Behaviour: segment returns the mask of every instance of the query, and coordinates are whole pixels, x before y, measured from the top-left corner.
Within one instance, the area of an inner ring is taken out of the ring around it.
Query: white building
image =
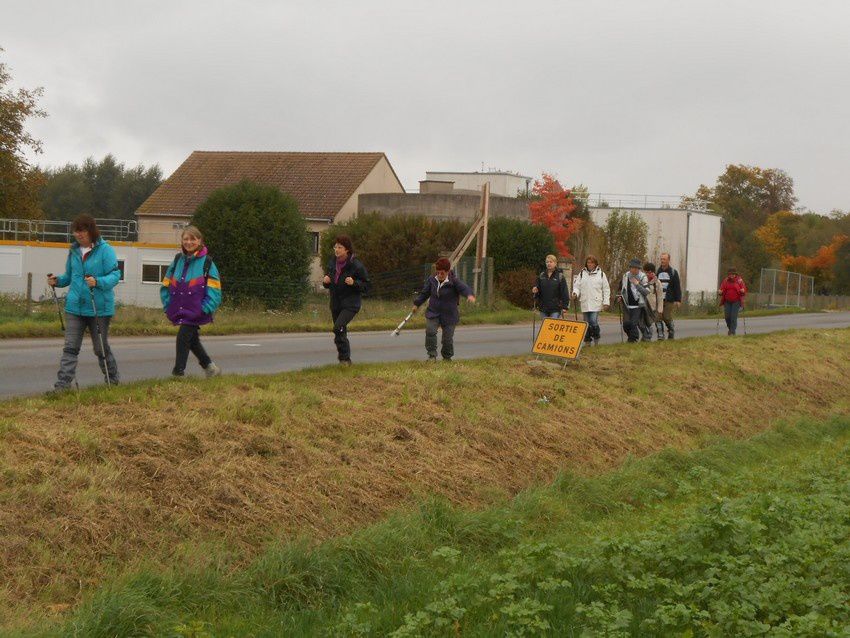
[[[716,294],[720,279],[720,249],[722,216],[704,211],[673,208],[607,208],[595,207],[591,204],[590,211],[592,222],[603,227],[609,215],[616,209],[624,213],[634,213],[646,222],[648,227],[646,257],[657,265],[662,252],[670,253],[671,263],[680,273],[683,292],[687,291],[692,302],[696,301],[703,295],[708,296]],[[613,278],[621,275],[610,273]]]
[[[426,180],[436,182],[453,182],[455,190],[467,190],[479,192],[486,181],[490,183],[490,190],[491,194],[509,197],[516,197],[519,192],[530,193],[534,182],[534,178],[514,173],[502,171],[484,172],[454,172],[426,171]]]
[[[28,275],[31,274],[32,287],[31,298],[37,301],[49,298],[51,293],[46,283],[47,273],[60,274],[64,272],[69,248],[69,243],[54,242],[0,240],[0,293],[25,296],[27,292]],[[160,287],[164,274],[179,249],[176,245],[149,244],[132,242],[110,241],[110,245],[114,248],[122,275],[121,280],[114,290],[116,303],[146,307],[160,307]],[[56,289],[59,295],[64,296],[64,289]]]

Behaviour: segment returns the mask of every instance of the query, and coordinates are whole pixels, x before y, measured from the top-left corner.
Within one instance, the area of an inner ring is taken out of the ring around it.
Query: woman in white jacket
[[[599,312],[609,308],[610,300],[610,288],[608,278],[599,266],[598,259],[592,255],[588,255],[583,270],[573,279],[573,292],[572,297],[579,300],[584,319],[589,324],[585,339],[586,344],[592,341],[594,345],[598,344],[600,337],[600,329],[598,321]]]

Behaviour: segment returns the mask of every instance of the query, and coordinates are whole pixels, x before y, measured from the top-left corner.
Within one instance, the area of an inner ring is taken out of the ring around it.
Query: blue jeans
[[[562,315],[560,311],[556,311],[551,313],[547,313],[543,311],[540,311],[540,315],[541,319],[550,318],[555,319],[559,319]]]
[[[730,335],[735,335],[737,328],[738,314],[741,308],[741,302],[724,302],[724,317]]]
[[[599,311],[594,311],[592,312],[583,312],[583,318],[588,324],[588,329],[584,339],[586,343],[589,342],[593,339],[600,339],[600,327],[598,321]]]

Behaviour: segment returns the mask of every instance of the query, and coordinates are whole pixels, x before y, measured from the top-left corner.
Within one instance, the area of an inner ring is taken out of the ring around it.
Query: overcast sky
[[[416,187],[426,170],[472,171],[492,167],[537,176],[543,171],[554,172],[565,185],[584,183],[594,192],[673,195],[693,192],[700,183],[712,184],[729,162],[785,169],[793,178],[800,204],[821,212],[850,205],[850,2],[765,0],[481,1],[257,1],[73,2],[0,0],[0,43],[17,87],[43,86],[47,119],[29,125],[45,146],[38,163],[53,166],[112,153],[127,165],[159,163],[168,176],[192,150],[385,151],[405,186]]]

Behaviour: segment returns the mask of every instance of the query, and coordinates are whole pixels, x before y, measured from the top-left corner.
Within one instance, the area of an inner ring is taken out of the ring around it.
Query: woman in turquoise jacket
[[[201,232],[194,226],[184,228],[181,237],[182,251],[177,255],[165,274],[160,291],[163,307],[169,320],[179,327],[176,342],[176,357],[172,375],[183,376],[190,351],[196,356],[207,377],[217,376],[221,372],[219,367],[213,362],[201,344],[199,334],[200,326],[212,322],[214,313],[221,303],[221,285],[218,271],[204,245]]]
[[[74,379],[80,350],[86,329],[88,329],[92,340],[93,347],[106,381],[116,384],[120,381],[117,364],[108,342],[109,325],[114,314],[114,288],[119,281],[121,275],[114,250],[100,235],[96,222],[91,216],[84,214],[77,217],[72,224],[74,238],[67,257],[65,271],[62,275],[48,275],[48,285],[59,288],[70,287],[65,302],[66,319],[65,342],[54,389],[59,390],[69,389]],[[98,329],[102,336],[103,349]],[[96,310],[92,305],[92,296]]]

